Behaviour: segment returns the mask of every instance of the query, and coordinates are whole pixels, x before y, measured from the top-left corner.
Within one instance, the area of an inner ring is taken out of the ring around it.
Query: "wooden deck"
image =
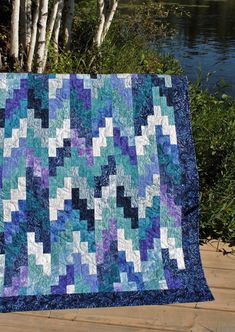
[[[212,302],[208,302],[195,304],[190,304],[159,306],[154,306],[88,309],[32,312],[22,313],[0,314],[0,332],[44,332],[53,331],[60,332],[64,331],[69,332],[86,332],[90,331],[101,332],[132,332],[155,331],[182,332],[186,331],[199,332],[235,332],[235,256],[230,254],[224,256],[222,252],[216,252],[217,243],[213,242],[201,247],[201,254],[207,279],[216,300]],[[222,244],[218,246],[219,249],[232,250]]]

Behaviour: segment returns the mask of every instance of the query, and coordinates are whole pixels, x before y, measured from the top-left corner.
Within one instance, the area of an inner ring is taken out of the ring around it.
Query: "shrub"
[[[191,113],[193,134],[195,143],[200,181],[200,213],[201,217],[200,232],[200,237],[203,239],[211,238],[218,239],[235,244],[235,155],[234,153],[235,143],[234,139],[235,135],[235,100],[231,98],[227,97],[225,99],[216,97],[212,95],[207,91],[202,91],[197,85],[191,85],[190,90]]]

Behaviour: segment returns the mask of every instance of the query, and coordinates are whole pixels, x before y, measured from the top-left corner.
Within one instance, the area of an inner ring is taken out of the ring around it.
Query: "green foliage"
[[[133,37],[137,36],[142,38],[147,43],[155,43],[159,38],[163,38],[167,36],[174,35],[175,31],[175,28],[172,24],[170,18],[178,16],[189,16],[189,12],[186,11],[183,6],[181,6],[178,4],[163,2],[156,2],[152,0],[147,0],[143,2],[136,5],[133,3],[131,12],[127,12],[125,19],[126,24],[128,27],[127,33]]]
[[[199,84],[190,86],[190,93],[191,111],[193,134],[195,142],[200,182],[200,204],[201,224],[200,233],[202,239],[212,238],[221,240],[235,244],[235,152],[235,100],[223,94],[221,98],[212,95],[207,91],[201,91]]]
[[[5,41],[7,38],[6,34],[4,34],[0,33],[0,42],[3,41]]]
[[[172,57],[170,55],[166,56],[160,55],[160,53],[156,51],[150,50],[146,50],[142,47],[137,47],[136,44],[126,42],[126,43],[119,47],[115,45],[109,45],[107,42],[102,48],[100,56],[99,61],[96,65],[95,71],[105,73],[110,73],[114,72],[123,73],[131,72],[138,73],[156,73],[160,74],[165,73],[171,74],[172,73],[178,74],[181,72],[181,68],[178,62]]]
[[[2,55],[5,53],[5,49],[7,48],[7,41],[9,37],[10,32],[10,28],[9,24],[11,15],[11,9],[10,2],[6,0],[1,0],[0,5],[0,51]]]
[[[182,72],[180,65],[171,55],[161,55],[155,50],[146,47],[146,39],[143,33],[142,35],[135,29],[142,24],[140,21],[140,16],[136,16],[133,21],[130,17],[117,12],[110,31],[101,48],[98,51],[92,44],[96,23],[95,0],[88,4],[87,1],[83,1],[83,5],[79,4],[79,10],[77,9],[73,24],[73,37],[72,48],[70,52],[64,53],[61,49],[58,57],[50,48],[47,71],[51,72],[78,72],[109,73],[116,72],[157,73],[178,74]],[[168,31],[168,23],[163,23],[160,28],[157,24],[155,28],[151,27],[155,32]],[[156,15],[156,6],[154,6],[155,10],[150,13],[143,13],[143,17],[147,25],[150,15]],[[144,4],[138,7],[144,11]],[[164,8],[161,7],[160,12]],[[137,11],[139,14],[143,12]],[[163,15],[162,11],[159,15]]]

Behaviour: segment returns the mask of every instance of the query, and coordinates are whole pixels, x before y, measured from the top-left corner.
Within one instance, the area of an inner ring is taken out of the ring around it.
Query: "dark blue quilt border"
[[[64,309],[81,308],[108,307],[147,305],[177,303],[210,301],[214,299],[207,285],[202,267],[199,249],[199,219],[198,174],[196,166],[196,159],[190,123],[188,84],[187,78],[183,76],[172,76],[172,99],[175,111],[175,118],[180,162],[183,172],[183,184],[181,189],[184,194],[182,205],[183,216],[182,221],[183,245],[186,266],[185,270],[180,271],[180,277],[183,281],[183,288],[166,290],[137,291],[125,292],[110,292],[81,294],[47,295],[21,296],[0,298],[0,312]]]

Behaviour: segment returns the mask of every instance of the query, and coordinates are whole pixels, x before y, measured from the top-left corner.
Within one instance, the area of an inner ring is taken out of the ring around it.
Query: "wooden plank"
[[[197,305],[198,308],[202,308],[214,310],[228,311],[232,311],[235,312],[235,290],[228,289],[212,288],[211,289],[215,299],[215,301],[207,302],[199,302]]]
[[[222,311],[235,312],[235,290],[233,289],[224,289],[210,287],[213,295],[215,299],[214,301],[202,302],[194,303],[193,306],[194,307],[202,309],[206,309],[215,311],[216,310]],[[192,308],[192,304],[190,303],[185,303],[181,304],[172,304],[169,306],[178,307],[185,308]]]
[[[183,319],[187,320],[189,316],[193,315],[194,319],[194,322],[190,329],[184,331],[197,332],[215,331],[218,332],[230,332],[235,331],[235,313],[217,311],[213,311],[202,309],[186,309],[182,310],[175,308],[167,311],[167,317],[165,317],[166,321],[170,316],[173,322],[173,318],[175,318],[175,326],[179,325],[178,324],[179,318],[181,315]]]
[[[200,245],[200,251],[208,251],[219,252],[219,251],[223,252],[225,250],[227,252],[232,252],[230,251],[235,250],[235,247],[228,246],[230,245],[221,241],[216,240],[212,240],[204,244]]]
[[[134,317],[140,319],[146,318],[147,319],[151,319],[153,312],[153,310],[158,311],[159,308],[164,306],[156,305],[152,305],[154,306],[136,306],[124,307],[102,308],[94,308],[82,309],[60,310],[55,310],[51,311],[51,317],[54,318],[58,318],[68,320],[72,319],[75,320],[79,317],[85,313],[86,315],[95,316],[100,316],[100,315],[109,317],[113,315],[123,317],[121,316],[125,316],[127,312],[132,316],[129,317]],[[188,304],[187,308],[195,308],[196,304],[195,303],[192,303]]]
[[[86,309],[82,309],[76,312],[76,321],[80,323],[81,322],[92,322],[94,325],[103,323],[104,324],[109,324],[122,327],[123,326],[131,328],[137,327],[149,330],[153,329],[163,331],[162,318],[163,318],[162,314],[165,310],[161,310],[161,305],[157,309],[156,305],[153,311],[151,307],[132,307],[114,308]],[[184,332],[189,320],[185,323],[181,322],[179,325],[171,324],[164,327],[164,330],[173,331]],[[54,312],[53,315],[59,316],[59,312]],[[69,312],[66,318],[71,317]]]
[[[15,312],[18,314],[24,316],[37,316],[42,317],[49,318],[50,314],[50,311],[45,311],[46,310],[42,311],[33,311],[19,312]]]
[[[235,313],[202,309],[183,308],[178,306],[145,306],[141,307],[134,307],[98,309],[82,309],[72,313],[77,314],[76,321],[80,322],[88,322],[92,323],[96,326],[101,323],[106,324],[112,324],[116,326],[123,326],[132,328],[136,327],[148,329],[152,329],[164,331],[168,330],[169,331],[175,330],[180,331],[208,331],[209,328],[213,331],[221,332],[228,331],[232,331],[235,326]],[[70,317],[69,312],[67,317]]]
[[[204,243],[200,245],[200,251],[211,251],[216,252],[217,250],[218,241],[214,242],[212,242]]]
[[[110,332],[112,329],[112,332],[136,332],[151,331],[151,328],[149,329],[127,326],[129,327],[121,326],[116,326],[109,323],[108,324],[100,323],[94,324],[93,322],[89,322],[73,321],[48,318],[44,318],[35,316],[34,317],[28,316],[24,316],[17,314],[0,314],[0,330],[4,332],[42,332],[62,332],[66,331],[73,332],[87,332],[91,331],[102,332]],[[169,332],[180,332],[174,329]],[[165,331],[156,329],[153,331]]]
[[[52,331],[62,331],[67,330],[71,332],[76,331],[91,331],[95,329],[96,332],[107,331],[117,332],[136,331],[175,331],[179,332],[182,331],[201,332],[213,330],[218,332],[235,331],[235,313],[186,308],[182,308],[169,306],[155,306],[153,307],[142,307],[99,309],[88,309],[80,310],[76,321],[64,321],[60,319],[33,317],[23,317],[17,314],[4,314],[0,315],[0,327],[4,332],[37,331],[43,332]],[[139,311],[136,316],[136,310]],[[96,312],[100,312],[98,316]]]
[[[203,267],[206,268],[226,269],[229,270],[235,270],[235,256],[233,255],[225,255],[225,256],[220,252],[205,251],[201,251],[201,255]]]
[[[235,274],[233,270],[228,270],[212,268],[205,268],[204,270],[207,281],[210,286],[211,287],[216,288],[220,288],[235,289]]]

